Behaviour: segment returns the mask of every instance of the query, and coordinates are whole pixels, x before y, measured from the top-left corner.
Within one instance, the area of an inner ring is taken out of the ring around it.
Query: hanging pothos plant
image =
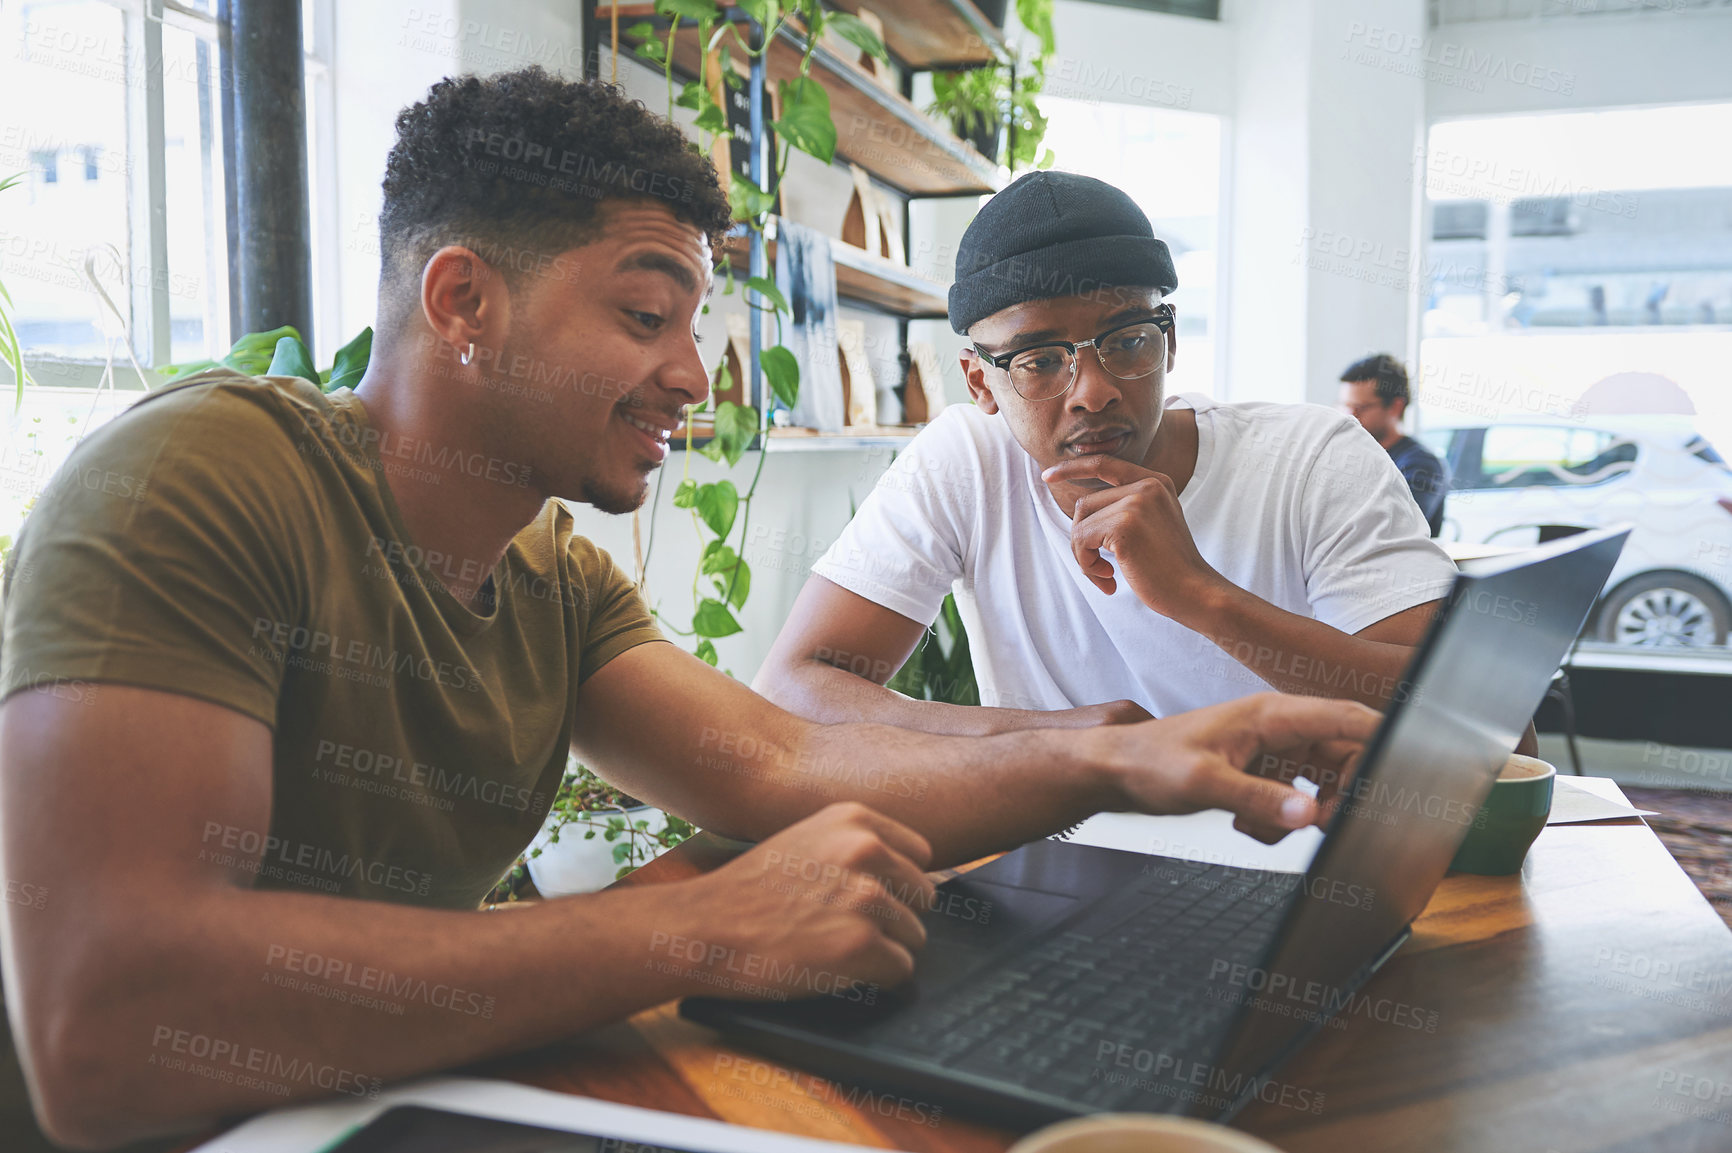
[[[735,50],[750,58],[766,53],[782,24],[795,20],[806,41],[796,77],[778,80],[780,115],[770,123],[776,142],[768,188],[739,173],[732,173],[728,192],[734,218],[758,235],[763,235],[794,148],[830,164],[838,138],[826,89],[809,75],[812,55],[827,28],[886,63],[889,57],[879,36],[855,15],[824,10],[818,0],[799,0],[788,10],[777,0],[740,0],[738,7],[763,29],[757,48],[747,41],[738,22],[724,20],[716,0],[657,0],[655,11],[669,22],[662,38],[647,20],[625,29],[639,57],[659,67],[666,77],[670,119],[676,106],[696,111],[694,125],[706,138],[689,146],[702,155],[711,154],[717,137],[729,131],[725,111],[711,93],[710,54],[716,54],[724,87],[737,88],[742,82],[731,64]],[[694,527],[704,544],[692,584],[693,612],[690,629],[669,628],[697,639],[694,654],[714,667],[719,662],[714,640],[743,631],[736,615],[750,596],[751,570],[742,553],[753,498],[763,471],[764,455],[761,451],[744,494],[728,479],[700,484],[689,474],[691,450],[734,468],[767,424],[767,412],[723,399],[714,407],[714,433],[707,443],[695,447],[691,420],[686,425],[686,458],[673,504],[691,511]],[[777,341],[760,352],[759,362],[771,395],[790,409],[796,404],[801,374],[794,354],[781,343],[783,320],[792,310],[771,276],[746,276],[740,283],[768,304],[747,303],[754,313],[769,312],[775,318]],[[679,37],[689,33],[697,36],[699,75],[674,92],[673,62]],[[734,385],[725,357],[716,369],[712,391],[725,394]],[[719,269],[727,296],[735,290],[735,276],[725,252]],[[733,543],[737,521],[739,546]]]

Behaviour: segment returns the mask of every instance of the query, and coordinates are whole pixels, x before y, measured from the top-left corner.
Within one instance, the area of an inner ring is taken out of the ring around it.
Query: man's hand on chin
[[[1078,497],[1072,515],[1071,549],[1083,571],[1102,592],[1113,595],[1121,576],[1139,599],[1151,609],[1180,623],[1207,599],[1231,591],[1232,587],[1200,554],[1183,516],[1176,487],[1168,476],[1115,457],[1093,454],[1060,462],[1041,474],[1049,487],[1105,482],[1105,486]],[[1102,556],[1103,551],[1113,554],[1111,561]]]
[[[1100,742],[1126,809],[1151,814],[1182,814],[1217,808],[1235,813],[1234,827],[1269,844],[1297,829],[1322,822],[1333,810],[1364,746],[1382,718],[1377,711],[1355,702],[1273,693],[1263,693],[1158,720],[1095,729],[1090,738]],[[1291,784],[1300,775],[1317,783],[1320,792],[1315,800]]]

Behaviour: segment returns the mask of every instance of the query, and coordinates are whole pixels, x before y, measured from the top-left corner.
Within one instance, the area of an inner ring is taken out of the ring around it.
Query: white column
[[[1375,350],[1410,356],[1419,266],[1417,154],[1424,141],[1423,41],[1425,30],[1424,0],[1243,0],[1230,11],[1239,25],[1238,106],[1232,130],[1231,302],[1227,399],[1335,402],[1340,371],[1353,360]]]
[[[1308,93],[1311,73],[1309,50],[1312,0],[1241,0],[1229,10],[1238,34],[1236,109],[1228,126],[1228,215],[1223,234],[1226,250],[1223,263],[1229,274],[1227,351],[1222,398],[1230,401],[1299,399],[1302,395],[1307,282],[1299,241],[1307,224],[1309,151]]]

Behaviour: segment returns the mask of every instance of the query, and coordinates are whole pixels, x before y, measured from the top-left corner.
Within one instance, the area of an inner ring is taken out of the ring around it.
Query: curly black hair
[[[395,120],[398,138],[388,157],[379,224],[382,256],[380,328],[393,329],[418,299],[420,278],[427,261],[444,244],[470,246],[515,288],[524,272],[547,267],[549,256],[595,241],[599,233],[598,207],[608,199],[658,201],[705,234],[716,251],[731,222],[730,207],[711,162],[689,146],[680,128],[612,85],[598,80],[566,81],[537,66],[490,76],[446,78],[433,86],[426,99],[403,110]]]

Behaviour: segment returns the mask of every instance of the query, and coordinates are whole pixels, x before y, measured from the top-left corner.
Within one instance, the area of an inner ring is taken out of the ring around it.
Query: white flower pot
[[[623,833],[613,841],[605,840],[603,829],[594,829],[594,838],[585,838],[592,828],[584,824],[568,823],[561,827],[557,843],[549,839],[554,818],[550,818],[526,852],[528,870],[538,892],[547,898],[599,891],[613,883],[622,863],[616,863],[613,856],[615,846],[626,842],[628,835]],[[654,834],[666,828],[667,816],[663,811],[649,806],[643,806],[618,813],[633,827],[640,821],[648,821],[647,834]],[[636,839],[637,848],[632,863],[638,867],[666,850],[641,834]],[[597,813],[594,819],[604,826],[609,813]]]

